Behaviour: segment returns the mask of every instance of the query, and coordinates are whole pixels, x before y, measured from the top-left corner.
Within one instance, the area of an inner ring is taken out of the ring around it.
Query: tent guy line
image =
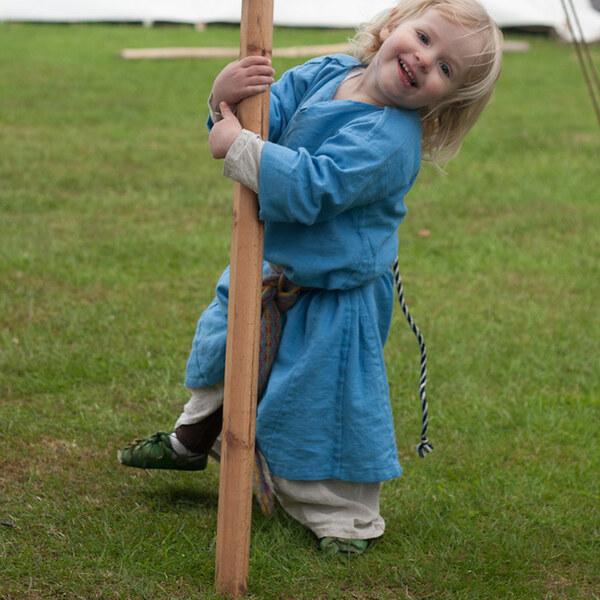
[[[599,124],[600,124],[600,107],[597,95],[600,95],[600,82],[588,44],[585,40],[585,37],[577,13],[573,4],[572,0],[569,0],[571,10],[574,18],[572,20],[565,0],[561,0],[568,26],[571,31],[575,33],[573,36],[573,42],[594,110]],[[573,20],[577,27],[576,31],[573,25]]]

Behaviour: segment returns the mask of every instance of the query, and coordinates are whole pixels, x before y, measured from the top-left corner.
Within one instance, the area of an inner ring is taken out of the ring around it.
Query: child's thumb
[[[223,101],[221,101],[219,105],[220,111],[223,117],[226,118],[233,115],[232,111],[227,102]]]

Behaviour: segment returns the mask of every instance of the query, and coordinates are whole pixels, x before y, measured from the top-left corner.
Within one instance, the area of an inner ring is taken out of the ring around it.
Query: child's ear
[[[387,27],[382,28],[379,35],[380,41],[383,42],[391,35],[391,32],[390,28],[386,26]]]
[[[390,35],[396,26],[395,25],[391,27],[387,26],[381,29],[379,36],[381,42],[384,42]],[[397,6],[390,10],[386,20],[390,23],[394,23],[398,10]]]

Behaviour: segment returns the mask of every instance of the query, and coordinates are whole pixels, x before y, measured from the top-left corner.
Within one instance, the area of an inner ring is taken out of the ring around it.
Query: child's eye
[[[418,36],[419,40],[425,44],[427,44],[429,43],[429,39],[427,35],[425,33],[419,32],[418,31]]]
[[[449,65],[445,64],[446,63],[441,63],[440,66],[441,71],[448,77],[450,77],[451,71]]]

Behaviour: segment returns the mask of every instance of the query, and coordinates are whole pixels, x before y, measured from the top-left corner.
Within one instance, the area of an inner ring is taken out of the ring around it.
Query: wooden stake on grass
[[[255,192],[236,182],[234,187],[228,320],[221,467],[218,512],[215,580],[217,592],[236,598],[246,593],[249,563],[255,423],[256,412],[260,313],[260,300],[262,287],[263,225],[258,219],[258,201]],[[243,0],[240,36],[240,58],[250,55],[272,56],[273,0]],[[237,115],[243,127],[268,138],[269,92],[245,98],[238,106]]]

